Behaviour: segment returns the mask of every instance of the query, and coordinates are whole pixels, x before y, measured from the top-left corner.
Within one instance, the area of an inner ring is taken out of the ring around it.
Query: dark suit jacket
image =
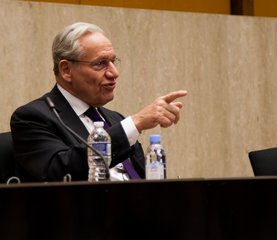
[[[86,146],[68,132],[58,121],[56,117],[45,102],[47,95],[52,99],[61,118],[67,125],[85,139],[87,139],[89,133],[81,121],[67,101],[60,92],[56,85],[50,93],[46,94],[40,98],[29,103],[17,109],[13,114],[11,120],[11,128],[15,151],[15,156],[17,164],[17,173],[22,181],[61,181],[66,173],[70,173],[73,180],[88,180],[88,175],[87,150]],[[118,113],[102,107],[98,109],[111,127],[106,130],[112,138],[112,160],[110,168],[121,162],[129,157],[140,176],[144,179],[144,154],[139,142],[130,148],[128,140],[120,122],[124,117]]]

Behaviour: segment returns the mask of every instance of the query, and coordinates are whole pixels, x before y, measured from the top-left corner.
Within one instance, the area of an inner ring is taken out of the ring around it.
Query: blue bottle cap
[[[161,140],[161,139],[160,135],[150,135],[149,138],[150,144],[155,144],[155,143],[159,144]]]

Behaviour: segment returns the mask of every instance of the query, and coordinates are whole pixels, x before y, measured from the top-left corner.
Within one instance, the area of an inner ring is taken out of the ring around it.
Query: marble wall
[[[148,146],[147,139],[150,133],[161,133],[163,143],[167,151],[168,161],[168,174],[170,178],[231,177],[252,176],[253,174],[247,154],[250,150],[277,146],[277,109],[274,105],[277,101],[277,47],[277,19],[177,12],[113,8],[44,3],[33,3],[2,0],[0,4],[0,50],[1,54],[0,69],[1,98],[0,113],[0,131],[8,131],[10,115],[19,106],[49,91],[55,83],[52,71],[51,46],[53,38],[57,32],[65,26],[77,21],[91,22],[100,25],[112,41],[119,57],[122,59],[116,97],[108,106],[121,112],[126,116],[135,112],[159,96],[178,89],[187,89],[190,93],[184,100],[185,106],[181,111],[181,120],[177,125],[166,129],[157,128],[143,133],[140,138],[144,148]]]

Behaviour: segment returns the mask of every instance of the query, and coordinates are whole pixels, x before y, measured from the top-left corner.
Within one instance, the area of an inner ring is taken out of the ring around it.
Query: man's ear
[[[70,82],[71,82],[71,73],[72,63],[67,60],[64,59],[59,62],[59,72],[61,76],[65,81]]]

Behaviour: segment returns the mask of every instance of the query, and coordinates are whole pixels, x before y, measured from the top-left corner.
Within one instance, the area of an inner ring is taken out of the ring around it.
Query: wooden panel
[[[151,9],[164,10],[183,11],[196,12],[213,13],[230,14],[230,7],[229,0],[185,0],[187,1],[181,0],[170,0],[172,1],[164,0],[132,0],[130,1],[122,0],[67,0],[28,0],[30,1],[45,2],[68,3],[73,3],[90,5],[101,6],[123,7],[130,8],[136,8]]]
[[[0,210],[1,214],[0,223],[0,240],[84,240],[111,240],[173,239],[198,240],[276,240],[277,190],[277,178],[259,179],[246,179],[187,180],[177,181],[144,181],[116,183],[101,183],[89,184],[84,182],[72,183],[25,184],[9,186],[0,185]]]
[[[191,12],[213,13],[228,14],[240,15],[255,16],[260,16],[277,17],[277,0],[184,0],[174,0],[170,1],[166,0],[134,0],[130,1],[122,0],[24,0],[27,1],[42,2],[65,3],[84,4],[88,5],[105,6],[133,8],[154,9],[161,10],[186,11]]]
[[[277,1],[275,0],[255,0],[254,3],[254,15],[257,16],[264,16],[273,17],[277,17]]]

